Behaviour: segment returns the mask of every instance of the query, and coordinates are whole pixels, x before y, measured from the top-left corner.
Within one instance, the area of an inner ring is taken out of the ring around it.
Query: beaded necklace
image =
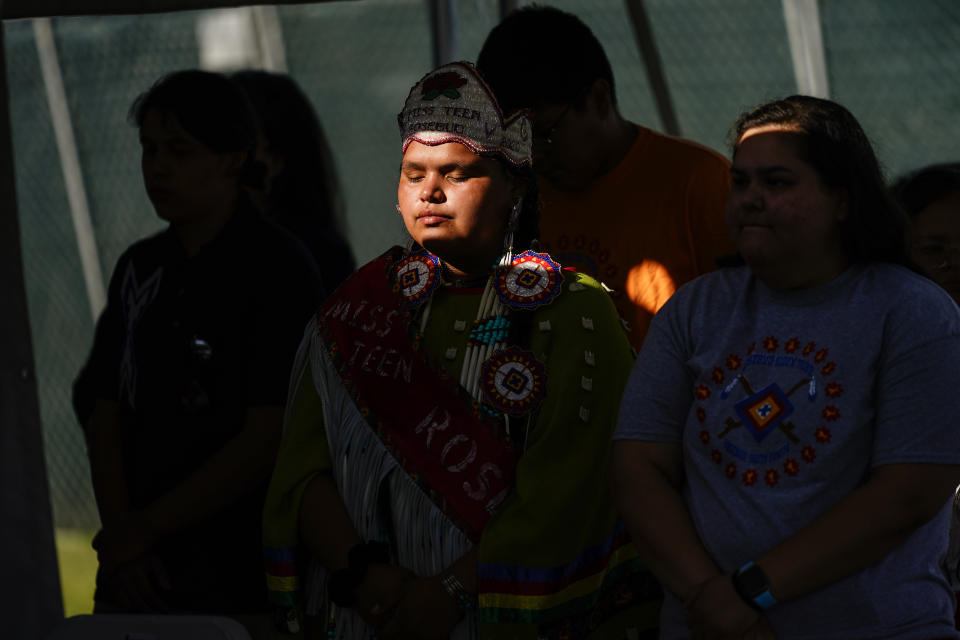
[[[486,279],[461,366],[459,383],[488,413],[503,421],[507,437],[511,437],[510,416],[518,417],[527,416],[528,430],[530,413],[542,400],[545,387],[546,369],[533,353],[507,344],[511,325],[510,310],[531,310],[551,302],[561,291],[562,279],[559,265],[547,255],[528,251],[516,256],[508,249]],[[425,250],[410,255],[399,263],[397,270],[403,292],[411,306],[421,307],[419,330],[421,336],[427,328],[434,293],[441,283],[443,269],[440,259]]]

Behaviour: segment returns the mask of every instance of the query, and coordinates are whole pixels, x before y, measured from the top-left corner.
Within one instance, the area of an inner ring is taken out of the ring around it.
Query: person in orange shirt
[[[634,349],[639,349],[653,315],[681,284],[716,268],[715,258],[734,253],[723,220],[723,206],[729,186],[729,163],[721,154],[689,140],[667,136],[626,120],[618,111],[613,73],[602,46],[589,28],[577,17],[552,7],[529,6],[514,11],[489,33],[476,62],[507,112],[525,107],[533,113],[534,163],[541,187],[541,244],[565,267],[573,267],[596,278],[609,287]]]

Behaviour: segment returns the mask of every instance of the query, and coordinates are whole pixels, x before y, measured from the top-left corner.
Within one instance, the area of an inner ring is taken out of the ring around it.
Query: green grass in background
[[[65,616],[93,613],[93,598],[97,565],[96,553],[91,546],[91,542],[96,532],[92,530],[79,530],[56,528],[55,533],[55,540]]]

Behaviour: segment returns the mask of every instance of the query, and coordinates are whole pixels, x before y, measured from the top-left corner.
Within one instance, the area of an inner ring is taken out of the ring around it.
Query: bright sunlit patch
[[[676,290],[676,284],[665,266],[653,260],[645,260],[630,269],[626,279],[626,291],[629,298],[634,304],[641,307],[650,313],[655,314]]]

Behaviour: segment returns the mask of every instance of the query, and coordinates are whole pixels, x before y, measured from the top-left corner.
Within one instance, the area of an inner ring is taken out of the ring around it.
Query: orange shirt
[[[724,204],[729,185],[729,163],[721,154],[694,142],[664,135],[639,126],[637,140],[619,165],[593,183],[586,191],[573,193],[556,191],[544,180],[540,180],[542,247],[564,267],[573,267],[596,278],[612,289],[615,305],[626,323],[631,344],[639,350],[653,315],[681,284],[716,268],[715,258],[735,252],[724,222]]]

